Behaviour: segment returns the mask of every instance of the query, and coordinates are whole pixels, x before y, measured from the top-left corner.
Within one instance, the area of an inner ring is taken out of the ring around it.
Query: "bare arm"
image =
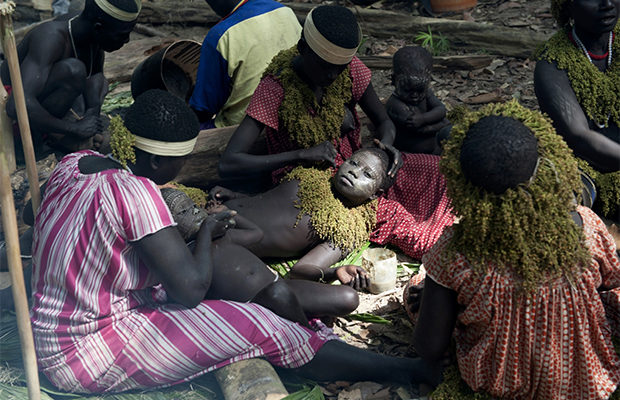
[[[421,114],[422,121],[422,125],[436,124],[442,121],[446,116],[446,109],[443,103],[434,95],[433,91],[429,88],[427,91],[426,99],[428,107],[428,111]]]
[[[226,236],[233,242],[244,247],[247,247],[262,241],[264,234],[261,228],[246,218],[238,214],[234,216],[235,225],[234,229],[231,229],[226,232]]]
[[[325,142],[309,149],[303,149],[274,154],[260,155],[249,154],[249,152],[265,125],[246,115],[230,140],[220,160],[218,168],[221,177],[227,178],[252,175],[256,173],[272,171],[300,160],[317,161],[327,161],[334,165],[336,150],[330,142]]]
[[[372,83],[370,83],[361,98],[359,104],[362,109],[372,121],[377,131],[377,138],[382,144],[381,148],[391,154],[393,161],[387,175],[394,177],[402,165],[402,158],[399,151],[393,147],[396,131],[394,124],[387,114],[385,107],[381,102],[373,88]]]
[[[420,310],[414,334],[414,346],[417,352],[422,358],[431,363],[439,362],[442,356],[449,345],[452,334],[456,321],[458,309],[457,294],[453,291],[438,284],[431,278],[427,276],[425,279]]]
[[[389,117],[396,123],[403,126],[406,126],[410,117],[413,116],[413,113],[407,105],[400,99],[392,94],[388,100],[385,107]]]
[[[207,218],[201,227],[196,242],[196,246],[193,253],[188,249],[176,227],[167,227],[134,243],[140,257],[148,268],[156,275],[170,296],[177,302],[189,308],[194,307],[203,299],[210,286],[213,268],[211,253],[211,241],[214,230],[221,229],[221,221],[227,221],[231,216],[231,212],[223,212]]]
[[[587,119],[575,95],[565,71],[560,70],[553,64],[546,61],[537,61],[534,77],[535,91],[542,111],[547,113],[553,121],[558,133],[563,136],[567,143],[573,150],[577,156],[586,160],[595,168],[602,172],[620,171],[620,144],[589,128]]]

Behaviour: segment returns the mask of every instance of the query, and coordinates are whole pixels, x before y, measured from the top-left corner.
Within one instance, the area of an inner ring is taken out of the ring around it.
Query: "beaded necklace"
[[[574,32],[567,28],[559,31],[553,36],[537,51],[536,58],[556,63],[558,68],[566,71],[573,90],[578,101],[583,109],[586,116],[590,119],[601,129],[607,126],[610,120],[620,126],[620,57],[612,57],[620,51],[620,41],[615,41],[614,37],[620,30],[620,24],[616,24],[613,34],[610,34],[609,49],[607,56],[607,68],[605,72],[600,71],[592,62],[592,58],[581,41]]]

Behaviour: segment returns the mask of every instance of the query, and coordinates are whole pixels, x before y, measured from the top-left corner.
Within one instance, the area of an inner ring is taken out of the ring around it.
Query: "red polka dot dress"
[[[381,244],[393,244],[402,249],[406,254],[419,259],[440,237],[445,227],[451,225],[453,220],[447,195],[445,181],[438,168],[439,157],[431,155],[402,153],[404,164],[398,174],[397,180],[385,197],[379,200],[377,216],[377,229],[371,234],[371,241]],[[264,124],[269,155],[300,149],[299,145],[291,140],[290,135],[280,123],[278,111],[284,97],[284,89],[276,77],[268,75],[262,79],[255,92],[246,113],[254,119]],[[354,106],[360,100],[370,83],[371,71],[355,56],[348,67],[352,83],[352,102],[349,106],[355,120],[355,129],[334,142],[337,152],[336,165],[339,165],[361,147],[359,119]],[[272,175],[275,184],[294,166],[289,166],[274,171]],[[313,114],[314,110],[309,109],[309,113]]]
[[[583,220],[583,227],[587,245],[592,255],[592,262],[572,284],[564,279],[558,279],[542,286],[528,298],[515,290],[515,280],[511,275],[497,273],[491,265],[485,275],[475,275],[468,260],[459,254],[451,265],[441,265],[439,256],[445,249],[453,231],[449,228],[423,260],[429,277],[441,285],[457,292],[457,301],[461,307],[454,334],[459,369],[463,378],[472,389],[486,392],[499,398],[524,399],[607,399],[620,381],[620,361],[611,342],[612,332],[606,316],[606,307],[612,311],[611,315],[618,315],[618,294],[620,290],[620,263],[614,241],[603,223],[590,209],[579,207],[578,211]]]

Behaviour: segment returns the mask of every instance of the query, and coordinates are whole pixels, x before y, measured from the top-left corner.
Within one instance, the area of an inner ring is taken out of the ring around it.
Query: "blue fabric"
[[[213,27],[206,36],[202,46],[196,85],[189,103],[196,110],[217,114],[229,97],[232,89],[231,78],[228,73],[228,62],[218,50],[218,43],[228,29],[246,20],[282,7],[284,5],[272,0],[251,0]]]

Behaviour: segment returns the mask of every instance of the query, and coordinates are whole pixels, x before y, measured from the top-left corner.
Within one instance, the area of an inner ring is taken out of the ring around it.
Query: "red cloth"
[[[278,111],[284,97],[284,90],[277,78],[268,74],[260,82],[246,111],[247,115],[266,125],[265,130],[268,150],[269,154],[276,154],[300,149],[298,145],[291,140],[288,132],[284,128],[280,129]],[[351,156],[353,152],[359,149],[361,145],[360,138],[360,123],[354,106],[360,100],[370,83],[371,71],[355,56],[348,67],[352,83],[352,102],[349,107],[355,117],[355,129],[339,139],[332,141],[337,150],[336,165],[340,165],[343,161]],[[284,175],[294,167],[289,166],[274,171],[272,175],[273,183],[279,183]],[[313,114],[314,110],[308,109],[309,113]]]
[[[517,399],[607,399],[620,382],[620,361],[611,342],[611,329],[606,317],[604,305],[618,313],[618,293],[620,289],[620,264],[615,243],[602,221],[590,209],[579,207],[586,242],[593,259],[572,284],[561,278],[541,287],[529,297],[520,294],[515,287],[515,278],[508,274],[501,275],[490,264],[486,274],[475,274],[468,261],[460,254],[450,265],[441,264],[440,259],[453,232],[449,228],[423,260],[429,277],[439,284],[457,292],[457,301],[461,307],[454,334],[459,369],[464,380],[475,391],[483,390],[495,397]]]
[[[445,179],[439,170],[439,157],[434,155],[401,153],[404,161],[403,166],[399,172],[395,183],[385,196],[379,199],[377,214],[377,225],[371,236],[371,241],[382,245],[391,244],[398,247],[410,256],[419,259],[433,246],[442,234],[445,227],[452,225],[454,218],[451,213],[450,203],[447,196]]]

